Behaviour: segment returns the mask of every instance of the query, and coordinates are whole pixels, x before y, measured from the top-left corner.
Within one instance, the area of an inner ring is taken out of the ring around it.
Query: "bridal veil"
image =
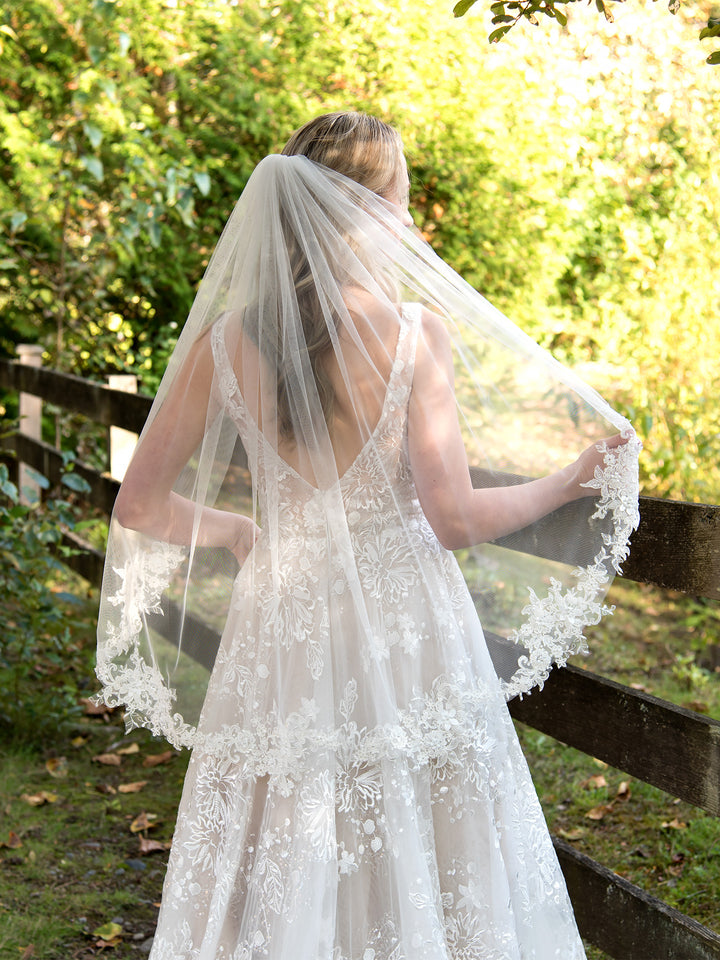
[[[425,550],[436,551],[444,565],[455,562],[400,492],[409,477],[386,476],[386,445],[408,442],[384,429],[404,395],[397,388],[423,336],[423,315],[442,319],[452,343],[457,411],[473,485],[510,485],[550,473],[572,460],[589,444],[620,431],[629,442],[607,450],[593,481],[593,494],[493,543],[477,544],[457,555],[507,699],[543,683],[553,665],[584,648],[583,632],[607,611],[603,597],[627,553],[629,536],[637,523],[637,442],[627,421],[569,369],[561,365],[462,280],[399,216],[397,206],[354,181],[303,156],[272,155],[256,167],[217,245],[141,436],[136,457],[154,466],[136,470],[131,495],[139,504],[111,521],[99,620],[98,674],[106,704],[124,706],[128,727],[144,725],[179,747],[196,745],[207,735],[197,729],[220,637],[231,622],[233,637],[244,636],[232,673],[225,664],[222,681],[249,698],[264,683],[263,714],[252,729],[237,730],[237,717],[204,723],[220,744],[233,730],[235,749],[264,736],[292,751],[311,732],[327,744],[347,698],[362,696],[353,682],[365,673],[404,709],[414,696],[387,692],[402,687],[402,656],[422,656],[423,631],[407,619],[406,602],[419,577],[427,596],[438,596],[437,565],[427,566]],[[231,548],[238,538],[207,533],[225,529],[244,532],[247,550]],[[338,663],[343,656],[354,662],[353,673]],[[438,599],[436,629],[443,631]]]

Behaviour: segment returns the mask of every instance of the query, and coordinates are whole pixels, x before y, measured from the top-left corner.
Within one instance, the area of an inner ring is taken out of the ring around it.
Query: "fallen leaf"
[[[71,740],[71,744],[74,748],[78,748],[82,746],[87,742],[89,738],[81,735],[75,737]]]
[[[39,806],[48,803],[55,803],[58,798],[58,794],[45,791],[43,790],[36,794],[22,794],[20,799],[33,806]]]
[[[170,844],[165,843],[144,837],[145,836],[139,836],[139,853],[141,856],[150,854],[154,852],[164,851],[170,848]]]
[[[593,763],[600,768],[604,770],[608,769],[608,764],[605,762],[599,759],[595,758],[593,758]]]
[[[140,749],[137,743],[132,743],[127,746],[118,749],[117,753],[121,755],[130,755],[138,753]]]
[[[92,932],[92,936],[98,937],[103,941],[109,941],[114,940],[122,935],[122,928],[120,924],[112,922],[108,922]]]
[[[0,847],[4,847],[10,849],[18,849],[22,847],[22,842],[18,835],[13,831],[9,831],[8,837],[8,841],[0,841]]]
[[[585,829],[578,827],[571,830],[566,830],[560,829],[558,832],[561,837],[569,841],[575,841],[581,839],[585,834]]]
[[[124,784],[119,784],[117,789],[121,794],[137,793],[141,791],[147,783],[148,781],[143,780]]]
[[[616,799],[625,801],[630,799],[631,795],[630,781],[623,781],[619,784],[616,795]]]
[[[680,820],[676,816],[672,821],[662,822],[661,827],[669,829],[682,830],[687,828],[687,823]]]
[[[612,811],[612,804],[604,804],[595,807],[588,811],[585,815],[586,818],[598,821],[604,818],[606,814]]]
[[[647,687],[640,683],[630,683],[630,688],[641,692],[648,692]]]
[[[120,766],[122,762],[121,757],[114,753],[106,753],[104,754],[96,755],[91,759],[95,762],[106,765]]]
[[[153,767],[168,762],[173,756],[173,750],[167,750],[160,754],[154,755],[149,755],[143,760],[142,765],[144,767]]]
[[[65,778],[68,774],[68,767],[66,757],[59,757],[57,758],[51,758],[46,761],[45,768],[50,775],[55,778]]]
[[[579,786],[584,789],[598,789],[606,787],[608,786],[606,779],[603,774],[598,774],[592,776],[581,782]]]
[[[23,952],[20,953],[20,960],[31,960],[35,955],[35,949],[34,944],[31,943],[24,947],[20,947],[19,950]]]
[[[158,819],[157,814],[148,814],[143,811],[133,820],[130,826],[131,832],[135,833],[155,827]]]
[[[107,795],[116,795],[117,791],[115,787],[110,784],[100,783],[95,783],[95,790],[100,793]]]

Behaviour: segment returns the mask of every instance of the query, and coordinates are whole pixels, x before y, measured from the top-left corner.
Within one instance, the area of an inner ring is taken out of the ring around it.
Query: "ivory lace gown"
[[[243,402],[226,351],[221,322],[213,330],[213,350],[224,404],[244,441],[262,501],[264,471],[283,471],[275,578],[270,575],[270,536],[266,529],[236,580],[231,606],[200,723],[202,739],[191,760],[180,808],[151,960],[582,960],[584,953],[547,828],[486,647],[478,618],[455,558],[439,544],[421,510],[409,468],[405,429],[420,311],[406,307],[382,415],[369,441],[332,491],[316,490],[285,464],[261,438]],[[347,583],[348,562],[333,554],[352,550],[358,581]]]

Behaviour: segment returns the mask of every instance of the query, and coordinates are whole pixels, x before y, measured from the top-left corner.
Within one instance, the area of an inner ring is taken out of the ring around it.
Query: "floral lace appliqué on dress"
[[[274,555],[263,533],[254,548],[251,585],[247,565],[239,573],[199,727],[180,809],[152,960],[581,960],[585,956],[552,844],[505,703],[506,690],[495,674],[472,601],[454,557],[439,545],[420,508],[408,463],[406,425],[420,310],[406,308],[382,414],[370,440],[332,490],[315,489],[294,473],[258,435],[242,401],[224,345],[222,323],[213,330],[213,349],[223,397],[249,453],[262,513],[263,475],[270,469],[284,491]],[[531,597],[552,653],[556,604],[580,622],[591,599],[581,573],[576,592],[545,604]]]

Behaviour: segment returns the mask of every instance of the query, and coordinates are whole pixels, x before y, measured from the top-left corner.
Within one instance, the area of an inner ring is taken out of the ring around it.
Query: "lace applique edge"
[[[546,597],[541,598],[531,589],[528,603],[523,611],[527,620],[507,638],[527,649],[528,655],[520,658],[518,669],[510,679],[501,683],[506,699],[525,694],[536,686],[542,687],[554,665],[564,666],[570,656],[588,651],[583,631],[587,626],[597,624],[603,616],[611,614],[614,609],[596,598],[603,593],[611,578],[609,567],[618,575],[629,552],[629,538],[640,522],[638,502],[638,456],[642,444],[628,425],[626,443],[610,450],[603,444],[598,445],[604,456],[604,467],[596,467],[594,478],[583,486],[600,491],[600,497],[591,519],[605,519],[610,513],[612,521],[612,534],[603,535],[604,544],[588,566],[574,570],[575,585],[566,589],[553,577]]]

